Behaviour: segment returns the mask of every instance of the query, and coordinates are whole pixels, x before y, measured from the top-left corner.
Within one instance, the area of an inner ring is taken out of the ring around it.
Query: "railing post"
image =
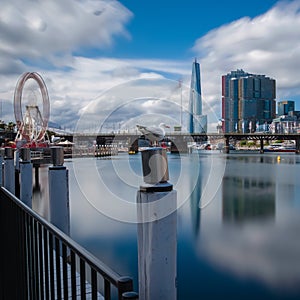
[[[150,148],[142,152],[142,159],[144,182],[137,194],[138,238],[138,260],[139,282],[139,299],[144,300],[160,299],[169,300],[173,300],[177,299],[176,275],[177,270],[177,193],[173,189],[173,185],[167,182],[169,178],[168,169],[167,155],[165,150],[161,148]]]
[[[4,187],[8,190],[13,194],[15,194],[15,177],[14,158],[13,160],[14,156],[13,149],[11,148],[5,148],[5,152],[4,161],[5,161],[4,166]]]
[[[20,151],[21,160],[19,164],[20,170],[20,200],[24,203],[29,207],[32,208],[32,200],[33,182],[32,178],[33,168],[31,161],[31,150],[28,148],[21,148]]]
[[[69,200],[69,192],[68,171],[64,165],[64,153],[62,147],[51,147],[51,154],[53,166],[49,167],[48,177],[49,181],[49,195],[50,217],[50,222],[56,226],[61,230],[68,235],[70,234],[70,223]]]
[[[119,278],[117,285],[118,289],[118,299],[121,300],[123,299],[122,296],[125,292],[133,291],[133,283],[132,278],[126,276],[122,276],[124,277]]]
[[[5,152],[4,154],[4,148],[0,148],[0,187],[4,186],[3,185],[3,175],[4,161]]]

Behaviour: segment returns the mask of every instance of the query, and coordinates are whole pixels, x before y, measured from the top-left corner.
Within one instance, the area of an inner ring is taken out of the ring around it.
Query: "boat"
[[[295,152],[296,150],[296,145],[293,143],[275,143],[268,146],[264,147],[264,152]]]

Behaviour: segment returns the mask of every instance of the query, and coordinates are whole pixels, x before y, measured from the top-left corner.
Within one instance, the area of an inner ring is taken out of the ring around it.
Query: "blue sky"
[[[222,25],[228,23],[245,16],[254,17],[268,10],[277,1],[271,0],[263,0],[243,1],[242,6],[240,1],[236,0],[230,1],[202,1],[190,0],[186,1],[158,0],[151,1],[133,0],[124,0],[120,2],[133,12],[134,16],[127,27],[132,36],[132,40],[129,43],[125,40],[120,41],[120,46],[123,51],[114,47],[112,54],[128,57],[174,58],[181,59],[187,59],[193,57],[194,53],[191,51],[196,39],[204,35],[209,31]]]
[[[201,77],[204,111],[212,115],[209,119],[212,129],[221,113],[221,76],[233,70],[240,69],[257,74],[264,74],[277,80],[277,100],[287,99],[296,101],[296,109],[300,110],[300,30],[300,0],[288,1],[255,0],[251,1],[194,1],[90,0],[2,0],[0,18],[0,98],[2,106],[0,119],[7,121],[13,120],[13,98],[16,82],[23,72],[38,72],[44,79],[49,92],[51,112],[50,119],[67,129],[86,127],[95,130],[105,123],[114,122],[114,128],[127,129],[138,122],[158,122],[160,118],[166,118],[174,126],[179,120],[178,115],[181,103],[184,111],[188,105],[189,88],[192,62],[196,56],[201,65]],[[39,93],[34,83],[28,82],[24,91],[24,104],[32,97],[39,101]],[[112,125],[106,125],[101,127],[111,131]],[[178,80],[182,81],[182,89],[179,88]]]

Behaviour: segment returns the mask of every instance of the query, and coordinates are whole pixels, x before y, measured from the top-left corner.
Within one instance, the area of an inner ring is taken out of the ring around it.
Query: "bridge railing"
[[[105,299],[138,299],[137,294],[133,292],[133,282],[131,278],[120,275],[98,260],[70,238],[25,205],[5,188],[0,187],[0,232],[2,253],[0,257],[0,299],[22,299],[26,300],[37,299],[99,299],[101,293]]]

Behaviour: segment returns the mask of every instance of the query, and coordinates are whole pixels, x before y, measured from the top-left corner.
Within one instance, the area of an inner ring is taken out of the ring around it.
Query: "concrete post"
[[[5,148],[4,165],[4,187],[13,194],[15,194],[15,177],[14,160],[14,156],[13,149],[11,148]]]
[[[29,148],[21,148],[20,151],[21,160],[19,164],[20,170],[20,200],[28,206],[28,207],[32,208],[32,204],[33,182],[32,177],[33,171],[33,167],[31,161],[31,152]]]
[[[4,161],[5,152],[4,154],[4,148],[0,148],[0,187],[4,186],[3,185],[3,177]]]
[[[49,167],[48,175],[49,179],[49,195],[50,217],[50,222],[56,226],[61,230],[68,235],[70,234],[70,222],[69,199],[69,192],[68,171],[64,165],[64,153],[62,147],[51,147],[51,154],[53,166]]]
[[[144,182],[137,194],[138,214],[138,261],[139,283],[139,299],[144,300],[160,299],[169,300],[173,300],[177,299],[176,275],[177,269],[177,210],[177,192],[172,190],[173,186],[166,181],[169,179],[168,172],[168,167],[166,151],[161,148],[150,148],[142,152],[142,159]]]

